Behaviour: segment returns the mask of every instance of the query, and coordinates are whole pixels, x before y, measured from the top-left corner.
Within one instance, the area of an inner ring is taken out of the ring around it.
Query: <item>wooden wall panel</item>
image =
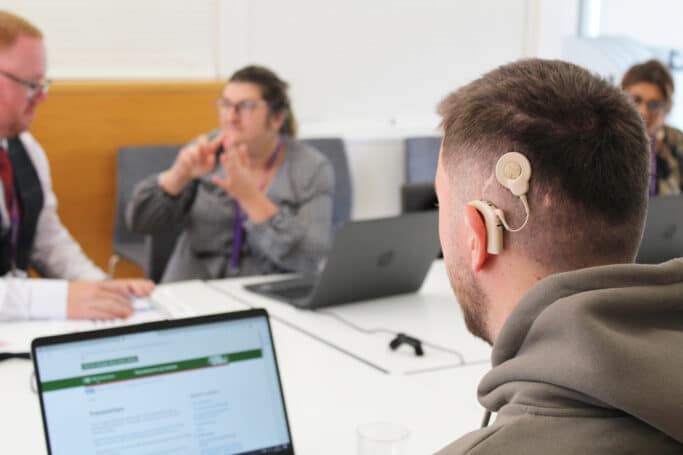
[[[183,143],[217,126],[218,122],[213,102],[220,94],[223,81],[177,82],[74,82],[56,82],[52,87],[46,102],[40,106],[31,132],[43,146],[50,161],[54,189],[59,201],[58,211],[64,223],[92,260],[104,270],[112,251],[113,218],[115,203],[115,178],[116,152],[121,145],[138,145]],[[142,276],[142,271],[131,264],[120,263],[117,269],[117,277],[130,276]]]

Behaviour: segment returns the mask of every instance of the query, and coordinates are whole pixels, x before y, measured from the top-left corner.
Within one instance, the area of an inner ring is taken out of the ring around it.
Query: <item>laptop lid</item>
[[[648,205],[648,210],[644,233],[636,260],[639,263],[658,263],[683,256],[683,197],[677,196],[659,196],[651,198]]]
[[[153,453],[176,454],[294,454],[267,313],[263,310],[250,310],[188,319],[166,321],[41,338],[32,341],[32,352],[48,450],[49,454],[148,454]]]
[[[430,181],[431,182],[407,183],[401,186],[401,203],[402,213],[421,211],[437,210],[437,202],[438,202],[434,185],[434,183]]]
[[[306,308],[315,308],[383,297],[397,294],[415,292],[421,285],[440,248],[438,237],[438,215],[436,211],[404,214],[396,217],[351,222],[344,225],[336,233],[333,245],[324,268],[318,277],[309,296],[303,299],[291,299],[289,295],[289,283],[270,282],[246,286],[250,290]]]

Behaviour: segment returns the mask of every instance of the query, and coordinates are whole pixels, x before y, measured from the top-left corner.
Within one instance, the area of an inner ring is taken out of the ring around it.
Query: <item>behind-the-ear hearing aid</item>
[[[468,205],[473,206],[483,217],[487,233],[487,253],[492,254],[499,254],[503,248],[503,227],[510,232],[517,232],[525,227],[529,219],[529,208],[526,195],[531,174],[531,166],[528,160],[523,154],[515,152],[508,152],[499,158],[497,162],[495,172],[498,182],[520,198],[525,209],[526,217],[524,222],[520,227],[513,229],[507,224],[503,211],[490,202],[482,200],[470,201]]]

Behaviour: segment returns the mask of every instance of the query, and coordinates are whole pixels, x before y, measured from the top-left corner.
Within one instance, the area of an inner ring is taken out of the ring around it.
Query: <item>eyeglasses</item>
[[[242,114],[249,115],[260,106],[268,104],[263,100],[245,100],[235,103],[225,98],[220,98],[215,101],[216,106],[220,111],[225,112],[229,111],[233,108],[236,115],[240,115]]]
[[[0,70],[0,75],[4,76],[9,79],[27,88],[28,92],[28,98],[30,99],[34,98],[38,94],[47,94],[52,81],[48,79],[44,79],[40,81],[33,81],[25,79],[20,78],[10,73]]]
[[[635,95],[631,97],[634,103],[638,106],[644,104],[648,112],[653,113],[658,113],[664,110],[665,105],[664,101],[660,100],[653,99],[647,100],[643,99],[640,95]]]

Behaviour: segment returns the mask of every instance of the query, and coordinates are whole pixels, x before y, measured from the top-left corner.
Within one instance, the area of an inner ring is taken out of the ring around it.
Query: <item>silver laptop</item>
[[[324,267],[319,275],[248,285],[245,289],[305,308],[315,308],[377,298],[397,294],[414,292],[419,289],[432,263],[440,250],[438,235],[438,217],[436,211],[410,213],[395,217],[353,222],[346,224],[337,231],[332,248]]]
[[[683,196],[658,196],[650,199],[644,233],[637,257],[636,262],[641,263],[658,263],[683,256]]]
[[[251,310],[186,319],[166,321],[41,338],[32,341],[32,352],[48,450],[50,454],[140,455],[145,454],[273,454],[290,455],[294,453],[268,318],[265,310]]]

